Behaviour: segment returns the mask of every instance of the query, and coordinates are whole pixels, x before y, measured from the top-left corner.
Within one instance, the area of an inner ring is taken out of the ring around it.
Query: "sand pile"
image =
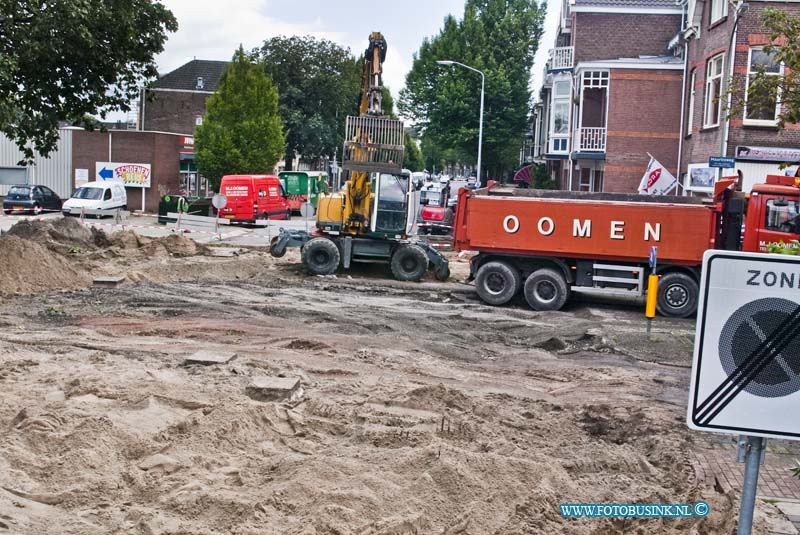
[[[6,234],[38,243],[62,254],[66,254],[80,250],[108,246],[109,244],[106,234],[101,230],[91,227],[82,226],[75,218],[61,218],[52,220],[22,220],[12,227]]]
[[[14,235],[7,235],[0,238],[0,294],[18,294],[52,290],[70,290],[84,287],[91,283],[91,278],[89,274],[76,268],[63,256],[46,248],[35,241],[28,241]]]

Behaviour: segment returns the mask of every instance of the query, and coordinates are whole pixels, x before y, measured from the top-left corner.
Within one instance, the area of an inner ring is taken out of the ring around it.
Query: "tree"
[[[264,66],[253,62],[240,46],[221,78],[217,92],[208,98],[203,123],[195,131],[196,154],[199,172],[206,177],[214,188],[218,187],[221,177],[226,174],[245,174],[270,173],[284,152],[285,142],[281,120],[278,114],[278,92],[264,72]]]
[[[153,57],[162,51],[168,32],[176,31],[178,26],[173,14],[159,2],[151,0],[128,0],[124,2],[110,2],[106,0],[0,0],[0,131],[15,141],[28,161],[32,160],[35,150],[46,156],[55,148],[58,137],[58,125],[63,121],[91,128],[97,124],[89,115],[115,110],[129,111],[129,101],[139,96],[139,86],[157,75]]]
[[[778,116],[779,126],[783,127],[787,123],[800,123],[800,18],[776,8],[768,8],[763,13],[762,20],[772,44],[764,47],[765,56],[761,58],[757,74],[751,76],[747,90],[747,114],[749,118],[773,118],[777,103],[780,105],[780,112]],[[784,67],[783,76],[774,74],[782,63]],[[745,82],[740,77],[738,85],[743,88]],[[739,109],[744,104],[739,102]]]
[[[403,167],[408,169],[413,172],[422,171],[425,167],[420,150],[416,142],[408,132],[405,132],[404,137],[405,152],[403,164]]]
[[[268,39],[254,54],[263,62],[264,70],[279,90],[279,111],[287,131],[285,161],[289,170],[296,153],[309,160],[332,155],[337,151],[341,152],[346,116],[357,114],[361,74],[361,61],[355,58],[350,51],[330,41],[309,36],[293,36]]]
[[[493,178],[516,166],[519,148],[529,127],[528,117],[531,97],[529,86],[530,72],[541,35],[545,6],[529,0],[467,0],[463,20],[459,21],[451,16],[445,19],[442,30],[434,38],[424,41],[414,58],[412,68],[406,79],[406,88],[401,92],[398,106],[402,115],[415,121],[422,130],[423,145],[451,151],[466,163],[476,163],[477,155],[481,78],[478,74],[456,66],[444,67],[437,65],[436,60],[451,60],[460,62],[484,72],[486,78],[483,146],[483,167]]]

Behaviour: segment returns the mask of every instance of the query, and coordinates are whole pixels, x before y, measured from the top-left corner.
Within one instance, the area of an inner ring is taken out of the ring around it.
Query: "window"
[[[797,232],[800,219],[798,216],[798,205],[796,201],[792,201],[772,199],[767,201],[766,206],[766,212],[765,229],[768,230],[782,232]]]
[[[111,200],[112,198],[112,193],[111,189],[106,189],[103,198],[103,200]]]
[[[197,116],[196,119],[196,126],[201,126],[203,123],[203,116]]]
[[[569,80],[556,81],[553,85],[551,115],[550,134],[551,152],[566,152],[567,150],[570,123],[571,105],[570,99],[571,89]]]
[[[745,111],[744,118],[746,123],[773,125],[777,123],[777,119],[780,109],[776,91],[772,94],[759,95],[758,102],[752,102],[748,103],[749,95],[745,95]],[[767,76],[783,76],[783,66],[775,61],[775,53],[767,53],[760,47],[750,48],[748,65],[747,84],[749,94],[751,78],[760,72]]]
[[[710,20],[711,24],[721,19],[727,15],[727,0],[711,0],[711,13]]]
[[[197,77],[196,88],[197,89],[199,90],[204,89],[204,81],[203,77]]]
[[[695,103],[695,99],[696,69],[691,71],[689,79],[689,97],[686,124],[686,135],[689,136],[692,134]]]
[[[714,127],[719,125],[720,120],[722,99],[720,93],[721,93],[722,73],[724,61],[724,54],[720,54],[708,60],[706,75],[705,108],[704,119],[704,127]]]
[[[604,171],[601,169],[594,169],[582,167],[580,173],[579,191],[588,192],[602,192],[603,188],[603,179]]]

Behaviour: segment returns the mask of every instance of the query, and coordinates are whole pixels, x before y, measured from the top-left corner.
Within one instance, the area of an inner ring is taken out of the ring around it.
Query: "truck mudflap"
[[[425,252],[432,267],[432,269],[437,280],[446,281],[450,275],[449,263],[447,259],[443,257],[439,251],[426,242],[420,240],[413,243],[422,248]]]
[[[308,232],[299,230],[289,230],[281,228],[278,236],[271,239],[270,246],[270,254],[274,257],[279,258],[285,255],[287,248],[303,247],[313,237]]]

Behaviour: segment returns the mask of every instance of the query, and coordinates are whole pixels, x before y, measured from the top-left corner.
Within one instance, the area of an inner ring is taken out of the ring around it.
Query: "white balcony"
[[[573,69],[573,55],[574,47],[558,47],[550,50],[550,60],[548,66],[549,70],[553,71],[558,70]]]
[[[578,129],[577,142],[577,152],[606,152],[606,137],[607,129],[604,127],[583,127]]]

